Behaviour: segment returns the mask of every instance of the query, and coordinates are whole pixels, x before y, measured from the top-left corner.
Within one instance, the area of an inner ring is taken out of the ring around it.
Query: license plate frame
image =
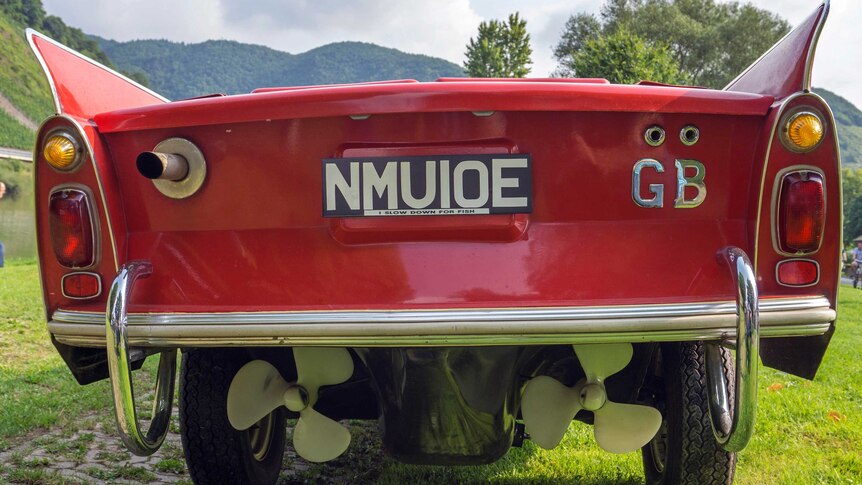
[[[373,217],[520,214],[532,214],[533,197],[532,182],[532,159],[529,153],[501,153],[469,154],[327,158],[322,160],[323,217]]]

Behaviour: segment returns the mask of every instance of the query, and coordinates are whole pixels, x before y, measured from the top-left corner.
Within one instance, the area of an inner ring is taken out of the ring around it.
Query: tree
[[[667,47],[687,83],[717,88],[723,87],[789,30],[789,24],[777,15],[750,5],[733,2],[725,3],[714,0],[607,0],[599,17],[583,14],[573,15],[567,23],[560,41],[553,52],[560,65],[559,74],[566,74],[565,63],[571,60],[579,47],[592,37],[610,35],[622,28],[640,37],[649,46]]]
[[[530,71],[532,49],[530,45],[530,36],[526,30],[526,20],[521,19],[517,12],[508,16],[508,22],[493,20],[480,23],[476,39],[471,38],[467,46],[465,68],[471,77],[525,77]]]
[[[681,83],[683,79],[678,66],[667,47],[648,43],[636,35],[630,33],[623,27],[610,34],[591,38],[586,40],[581,48],[557,71],[558,75],[563,68],[565,74],[580,77],[604,77],[613,83],[632,84],[644,79],[671,84]]]

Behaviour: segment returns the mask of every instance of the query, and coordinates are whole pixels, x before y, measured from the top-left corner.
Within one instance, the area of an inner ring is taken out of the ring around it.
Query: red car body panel
[[[124,262],[143,258],[154,263],[154,275],[138,284],[131,313],[478,308],[628,305],[730,301],[737,291],[715,258],[720,247],[737,246],[752,255],[763,299],[822,295],[835,307],[838,279],[841,215],[838,150],[831,118],[821,147],[804,155],[786,150],[779,141],[778,118],[785,108],[803,104],[829,114],[821,98],[805,93],[809,58],[825,9],[820,9],[788,38],[730,86],[730,91],[649,85],[612,85],[599,80],[443,80],[431,83],[405,81],[297,88],[268,88],[246,95],[206,97],[168,103],[157,95],[36,35],[30,38],[55,86],[61,117],[50,119],[40,132],[37,147],[52,128],[81,126],[92,158],[73,174],[54,171],[37,155],[37,224],[42,274],[48,318],[57,310],[104,311],[107,293],[88,301],[68,300],[60,290],[61,277],[70,271],[56,262],[48,235],[47,196],[52,189],[74,183],[91,188],[98,211],[101,257],[92,269],[107,285]],[[463,154],[526,153],[532,155],[533,209],[531,214],[381,218],[323,218],[321,159],[334,157]],[[820,264],[819,284],[798,289],[777,284],[775,265],[786,257],[772,249],[773,194],[777,173],[797,164],[823,171],[827,197],[826,230],[819,251],[807,257]],[[136,155],[173,136],[188,139],[202,149],[208,165],[208,177],[200,193],[182,201],[165,197],[135,170]],[[674,209],[677,158],[699,160],[706,168],[707,199],[695,209]],[[632,201],[632,166],[646,157],[663,163],[664,173],[644,172],[642,185],[663,184],[664,208],[642,208]],[[644,130],[654,124],[667,129],[667,142],[655,148],[644,143]],[[685,125],[697,125],[702,136],[695,146],[685,146],[677,136]]]

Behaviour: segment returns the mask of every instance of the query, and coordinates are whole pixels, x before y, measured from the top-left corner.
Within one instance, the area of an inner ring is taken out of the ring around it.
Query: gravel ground
[[[89,415],[80,419],[74,429],[53,429],[32,434],[16,441],[15,445],[0,454],[0,483],[53,484],[191,484],[184,462],[175,410],[171,429],[161,449],[150,457],[134,456],[125,450],[116,432],[112,415]],[[285,454],[283,471],[278,484],[318,483],[323,484],[372,482],[379,469],[379,444],[376,432],[376,422],[347,422],[354,440],[348,453],[328,465],[312,464],[300,459],[289,445]]]

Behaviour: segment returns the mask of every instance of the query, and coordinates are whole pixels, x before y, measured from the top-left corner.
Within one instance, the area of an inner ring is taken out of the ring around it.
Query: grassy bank
[[[7,448],[11,439],[36,429],[53,426],[62,426],[74,421],[83,413],[97,409],[107,409],[109,388],[104,382],[89,386],[78,386],[50,342],[46,327],[35,261],[12,260],[0,271],[0,410],[0,450]]]
[[[862,291],[844,287],[840,296],[840,320],[832,344],[815,381],[807,381],[765,368],[761,375],[756,437],[740,456],[736,484],[862,483],[862,365],[858,362],[862,339]],[[0,271],[0,410],[0,451],[21,442],[23,436],[33,437],[45,428],[68,428],[78,430],[77,418],[95,410],[109,418],[109,391],[105,383],[78,387],[47,339],[40,299],[36,266],[32,261],[17,261]],[[643,479],[639,454],[611,455],[597,449],[589,426],[574,422],[561,446],[552,452],[539,449],[528,441],[522,449],[513,449],[496,464],[477,467],[429,467],[401,465],[381,455],[373,424],[351,425],[354,436],[349,452],[331,464],[319,465],[300,463],[289,455],[284,463],[299,470],[284,476],[282,483],[329,483],[335,480],[357,483],[373,482],[390,484],[435,482],[482,483],[641,483]],[[11,480],[23,473],[17,464],[0,463],[0,480]]]

